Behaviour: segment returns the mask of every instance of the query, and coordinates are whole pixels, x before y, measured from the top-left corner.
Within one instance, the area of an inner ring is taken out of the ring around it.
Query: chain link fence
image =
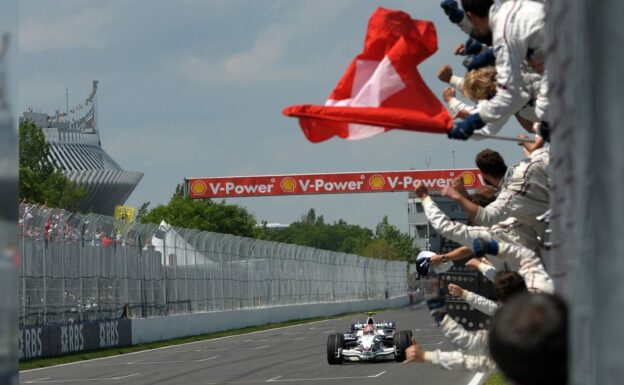
[[[20,325],[29,326],[62,322],[113,319],[126,315],[132,317],[146,317],[298,304],[389,298],[407,294],[407,263],[367,258],[355,255],[235,236],[173,227],[164,224],[131,224],[106,216],[92,214],[85,215],[23,203],[20,207]]]

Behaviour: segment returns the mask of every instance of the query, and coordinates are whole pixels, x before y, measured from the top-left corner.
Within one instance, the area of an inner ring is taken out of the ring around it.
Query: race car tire
[[[338,349],[344,348],[344,335],[339,333],[335,334],[328,335],[327,346],[327,360],[330,365],[338,365],[343,363],[343,359],[342,355],[338,358]]]
[[[401,362],[405,361],[406,357],[405,351],[411,344],[412,333],[411,330],[402,330],[404,331],[399,331],[394,335],[393,340],[394,345],[395,349],[395,359],[397,362]]]

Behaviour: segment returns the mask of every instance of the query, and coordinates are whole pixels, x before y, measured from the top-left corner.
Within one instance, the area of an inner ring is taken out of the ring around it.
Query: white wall
[[[386,308],[393,308],[405,306],[409,303],[407,295],[398,298],[373,300],[285,306],[203,313],[162,317],[132,319],[132,345],[165,340],[176,338],[217,332],[277,322],[335,315],[346,313]]]

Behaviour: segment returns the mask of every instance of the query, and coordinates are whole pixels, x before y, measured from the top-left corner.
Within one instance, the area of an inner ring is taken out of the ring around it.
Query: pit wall
[[[132,330],[132,344],[134,345],[177,338],[218,332],[247,327],[294,320],[336,315],[340,314],[386,308],[396,308],[405,306],[409,303],[407,295],[388,299],[382,299],[362,301],[353,301],[333,303],[324,303],[301,305],[295,305],[227,311],[160,317],[133,319],[131,324]]]
[[[200,313],[170,316],[103,321],[96,321],[50,324],[43,326],[20,328],[19,345],[19,357],[20,361],[55,357],[73,353],[101,350],[108,348],[117,348],[184,337],[192,336],[281,322],[388,308],[396,308],[406,306],[409,301],[407,295],[388,299],[383,299],[299,305],[290,305],[273,307]]]

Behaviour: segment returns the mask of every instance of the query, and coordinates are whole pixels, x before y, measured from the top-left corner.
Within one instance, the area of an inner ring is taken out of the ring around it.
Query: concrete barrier
[[[236,310],[173,316],[132,319],[132,345],[217,332],[271,323],[325,316],[329,316],[346,313],[386,308],[395,308],[405,306],[410,302],[407,296],[395,297],[397,298],[360,301],[355,301],[332,303],[322,303]]]

